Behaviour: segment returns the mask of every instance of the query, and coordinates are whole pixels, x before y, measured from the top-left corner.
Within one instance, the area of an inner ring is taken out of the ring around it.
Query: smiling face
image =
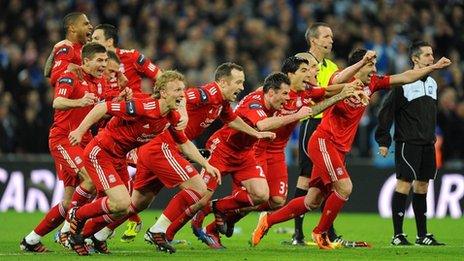
[[[108,63],[108,56],[106,52],[102,53],[96,53],[90,58],[84,58],[84,60],[83,65],[86,70],[86,72],[97,78],[101,77],[105,71],[106,68]]]
[[[287,83],[282,83],[280,87],[280,89],[270,89],[267,94],[269,98],[269,102],[271,106],[274,110],[279,110],[283,108],[283,106],[290,98],[289,94],[290,90],[290,85],[286,84]]]
[[[289,73],[288,75],[291,81],[292,89],[293,87],[295,91],[301,91],[309,87],[310,85],[315,86],[317,85],[317,81],[316,77],[318,72],[318,66],[317,62],[314,57],[309,57],[309,64],[305,63],[301,63],[299,66],[298,70],[293,73]]]
[[[232,69],[231,71],[231,75],[229,76],[223,77],[223,78],[219,80],[219,85],[222,86],[222,90],[223,98],[226,100],[231,102],[236,101],[237,97],[240,92],[244,90],[244,86],[245,78],[244,72],[236,69]]]
[[[90,22],[86,15],[82,14],[84,15],[80,15],[72,25],[72,30],[76,33],[77,37],[78,40],[83,44],[91,40],[92,32],[93,27]]]
[[[184,98],[184,93],[185,85],[183,81],[176,79],[173,80],[168,82],[165,87],[164,89],[160,90],[161,98],[165,98],[167,106],[169,109],[177,109],[180,105],[182,101]]]

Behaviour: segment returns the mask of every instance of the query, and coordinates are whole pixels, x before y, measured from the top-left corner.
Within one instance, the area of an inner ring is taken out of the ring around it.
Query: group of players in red
[[[233,111],[231,104],[244,88],[245,74],[241,66],[228,62],[217,67],[213,81],[200,87],[185,88],[184,76],[176,71],[163,71],[138,51],[117,48],[117,28],[104,23],[93,28],[84,13],[70,13],[64,19],[66,39],[56,44],[46,65],[55,94],[53,105],[55,111],[54,122],[50,130],[49,145],[58,176],[64,183],[65,191],[63,200],[49,211],[41,222],[19,243],[22,250],[37,252],[47,252],[40,239],[65,222],[59,233],[58,242],[69,245],[78,255],[89,255],[88,239],[96,252],[109,253],[106,241],[115,229],[128,219],[140,224],[138,213],[147,208],[161,189],[178,187],[179,191],[170,201],[156,222],[145,234],[145,239],[160,250],[172,253],[176,251],[171,243],[177,231],[193,218],[192,225],[195,235],[211,248],[222,248],[220,233],[230,237],[233,233],[234,224],[251,211],[275,211],[262,213],[250,244],[257,245],[270,226],[318,207],[323,199],[327,199],[320,222],[313,231],[313,238],[320,248],[333,249],[325,233],[348,198],[352,187],[344,161],[345,154],[350,150],[358,124],[371,95],[378,90],[414,81],[434,70],[446,67],[451,62],[445,58],[424,69],[408,71],[400,75],[380,76],[375,74],[375,52],[365,50],[357,54],[356,66],[337,73],[331,79],[331,85],[326,88],[317,87],[318,61],[304,52],[285,59],[281,72],[273,73],[266,77],[263,85],[242,99]],[[318,114],[328,108],[326,115],[307,146],[314,165],[308,195],[291,201],[284,206],[287,196],[287,169],[284,151],[288,140],[299,120]],[[206,145],[210,154],[206,159],[191,141],[197,138],[219,117],[225,125],[210,137]],[[229,174],[233,177],[232,192],[228,197],[211,200],[214,191],[221,182],[221,176]],[[141,77],[150,78],[155,83],[151,94],[141,92]],[[202,229],[203,218],[209,213],[214,213],[215,220]],[[136,164],[137,170],[133,181],[127,170],[128,164]],[[203,166],[199,174],[190,161]],[[126,156],[137,154],[129,160]]]

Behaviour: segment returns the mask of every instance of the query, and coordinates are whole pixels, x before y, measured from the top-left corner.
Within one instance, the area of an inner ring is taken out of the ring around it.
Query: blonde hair
[[[177,80],[184,82],[185,78],[182,74],[177,71],[173,70],[169,70],[164,72],[156,79],[156,81],[153,92],[154,93],[154,97],[159,99],[160,97],[160,91],[165,89],[168,83]]]

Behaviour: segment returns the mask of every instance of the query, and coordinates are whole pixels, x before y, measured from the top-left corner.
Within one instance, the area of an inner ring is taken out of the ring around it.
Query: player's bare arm
[[[367,51],[362,60],[344,69],[334,76],[333,81],[334,84],[344,83],[347,82],[354,77],[355,74],[366,64],[373,61],[376,57],[376,53],[377,52],[371,50]]]
[[[106,103],[99,103],[88,113],[84,119],[80,124],[75,130],[71,131],[68,137],[71,144],[72,145],[76,145],[80,143],[82,139],[82,137],[88,130],[91,126],[99,121],[107,112],[107,107]]]
[[[275,137],[275,133],[266,131],[262,132],[258,131],[250,126],[246,123],[239,117],[228,123],[228,126],[234,129],[245,133],[251,136],[255,137],[259,139],[274,139]]]
[[[409,83],[414,82],[431,73],[436,70],[442,69],[447,67],[451,65],[451,61],[447,58],[446,57],[442,57],[441,59],[434,64],[431,65],[423,68],[417,69],[412,69],[404,72],[400,74],[391,75],[390,81],[390,85],[392,86],[396,86],[403,85]]]
[[[306,117],[312,113],[311,107],[303,106],[299,111],[293,114],[288,115],[284,116],[275,116],[264,119],[258,122],[257,125],[258,130],[262,131],[266,131],[273,130],[286,125],[293,122],[298,121]]]

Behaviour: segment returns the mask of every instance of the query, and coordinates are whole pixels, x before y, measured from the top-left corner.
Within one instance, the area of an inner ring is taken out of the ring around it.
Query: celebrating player
[[[334,249],[326,233],[351,193],[352,184],[344,163],[346,153],[350,151],[359,123],[366,107],[365,102],[348,98],[330,108],[312,136],[308,145],[309,154],[314,164],[307,196],[294,199],[282,208],[270,214],[264,213],[260,216],[257,226],[252,235],[251,244],[256,246],[272,225],[285,221],[319,207],[323,199],[327,199],[319,223],[314,229],[312,235],[314,240],[321,249]],[[376,91],[416,81],[435,70],[446,67],[451,63],[447,58],[442,58],[435,64],[419,69],[410,70],[400,74],[389,76],[380,76],[376,74],[375,60],[365,65],[356,73],[355,78],[361,80],[364,85],[363,90],[367,96],[371,96]],[[361,60],[368,50],[362,49],[357,49],[350,55],[349,64],[353,64]]]

